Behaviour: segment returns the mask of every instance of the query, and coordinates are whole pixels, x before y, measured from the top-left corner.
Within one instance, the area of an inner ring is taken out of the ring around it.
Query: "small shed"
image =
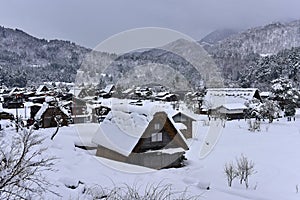
[[[184,128],[180,129],[183,134],[186,138],[192,138],[193,136],[193,122],[197,120],[196,119],[189,115],[180,111],[173,115],[172,117],[175,123],[181,123],[185,125],[185,126],[186,127],[180,126]]]

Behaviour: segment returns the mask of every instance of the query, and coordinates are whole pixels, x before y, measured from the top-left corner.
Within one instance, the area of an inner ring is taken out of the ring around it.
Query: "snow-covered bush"
[[[295,109],[300,98],[300,94],[298,90],[294,87],[290,79],[281,78],[272,81],[272,92],[274,96],[274,99],[278,101],[281,108],[285,112],[285,116],[287,116],[290,122],[290,117],[295,115]]]

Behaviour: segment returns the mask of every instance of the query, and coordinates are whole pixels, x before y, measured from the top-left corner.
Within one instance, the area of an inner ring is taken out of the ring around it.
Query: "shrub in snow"
[[[144,189],[134,186],[125,185],[121,187],[108,188],[104,188],[100,186],[96,185],[92,187],[86,188],[83,192],[82,199],[95,199],[118,200],[129,199],[142,200],[175,200],[173,199],[180,200],[188,200],[199,199],[199,196],[189,196],[186,191],[175,191],[170,184],[164,185],[159,184],[157,185],[152,184]]]
[[[233,163],[226,163],[224,167],[224,171],[227,178],[227,182],[229,187],[233,186],[232,185],[233,180],[238,176],[238,172],[237,172],[236,168]]]
[[[244,182],[247,189],[249,186],[249,176],[255,173],[254,166],[254,162],[250,160],[248,160],[248,158],[243,155],[241,155],[239,159],[238,157],[236,160],[237,166],[237,175],[240,181],[240,185],[241,184]]]
[[[225,174],[227,179],[228,186],[231,187],[232,185],[233,180],[236,178],[238,178],[240,183],[241,184],[245,183],[246,188],[250,187],[249,186],[249,176],[255,173],[256,172],[254,169],[254,162],[250,160],[248,160],[248,158],[243,155],[240,156],[240,157],[236,159],[236,167],[232,162],[230,163],[226,163],[224,169]]]
[[[39,146],[43,140],[40,136],[36,134],[31,130],[25,130],[20,127],[21,131],[12,136],[10,134],[6,134],[5,138],[1,138],[0,149],[0,199],[31,199],[38,196],[47,191],[54,192],[49,190],[50,183],[43,177],[43,172],[47,170],[52,170],[53,162],[53,158],[49,158],[44,155],[46,148],[42,148]]]
[[[248,130],[253,131],[251,132],[260,131],[261,123],[259,119],[255,119],[253,122],[251,119],[248,119],[248,122],[247,122],[249,126]]]
[[[284,115],[287,117],[288,121],[291,121],[293,115],[294,117],[296,113],[295,106],[292,104],[287,104],[289,105],[285,105],[284,108]]]

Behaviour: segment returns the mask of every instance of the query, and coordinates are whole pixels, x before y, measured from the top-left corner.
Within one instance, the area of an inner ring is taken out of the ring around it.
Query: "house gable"
[[[144,152],[150,150],[154,150],[170,148],[176,148],[180,147],[188,151],[188,147],[182,137],[174,126],[173,124],[167,116],[166,113],[160,112],[155,114],[153,119],[150,122],[148,126],[134,148],[132,152],[137,153]]]
[[[40,119],[42,120],[41,123],[41,124],[43,128],[52,127],[56,127],[57,125],[56,120],[55,122],[54,116],[60,115],[62,120],[63,120],[61,124],[61,125],[66,126],[68,125],[68,120],[69,116],[65,114],[66,113],[62,111],[62,108],[58,107],[49,107],[49,106],[44,108],[42,107],[40,108],[41,112],[42,110],[43,112]],[[37,120],[39,117],[37,115],[39,115],[37,112],[35,119],[36,118]]]
[[[80,91],[77,96],[77,97],[82,98],[89,96],[89,95],[86,89],[84,89],[80,90]]]

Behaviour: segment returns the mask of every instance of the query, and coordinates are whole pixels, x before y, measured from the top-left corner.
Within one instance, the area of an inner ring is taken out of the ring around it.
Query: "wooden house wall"
[[[102,157],[110,159],[117,161],[123,162],[127,162],[128,161],[128,157],[125,156],[116,152],[105,147],[100,145],[98,145],[96,153],[96,156]]]
[[[160,152],[148,152],[146,153],[134,153],[130,154],[127,160],[127,163],[138,165],[150,168],[158,169],[174,167],[182,167],[182,157],[184,156],[184,152],[179,152],[172,154],[168,154]]]
[[[185,152],[178,152],[173,154],[169,154],[158,152],[136,153],[132,153],[127,157],[114,151],[107,148],[99,145],[97,148],[96,155],[97,156],[117,161],[146,167],[156,169],[168,168],[173,167],[182,167],[182,160]]]

